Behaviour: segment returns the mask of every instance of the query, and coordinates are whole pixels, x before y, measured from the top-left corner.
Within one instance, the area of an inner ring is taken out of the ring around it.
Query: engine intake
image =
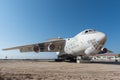
[[[53,50],[55,49],[55,45],[52,43],[51,42],[48,46],[48,51]]]
[[[38,53],[39,51],[40,53],[40,49],[38,45],[35,45],[33,48],[34,52]]]
[[[107,48],[103,48],[101,49],[102,53],[107,53],[108,49],[107,51]]]

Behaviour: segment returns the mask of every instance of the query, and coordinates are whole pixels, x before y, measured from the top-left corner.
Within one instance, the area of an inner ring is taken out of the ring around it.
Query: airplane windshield
[[[87,34],[96,32],[97,31],[92,29],[88,29],[84,31],[83,30],[82,34]]]

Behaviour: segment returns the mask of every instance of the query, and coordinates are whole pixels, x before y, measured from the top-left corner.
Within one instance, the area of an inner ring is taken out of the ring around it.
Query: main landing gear
[[[69,58],[71,57],[67,58],[63,57],[65,58],[61,57],[59,57],[56,59],[55,60],[56,62],[60,62],[67,61],[68,63],[68,61],[72,62],[81,63],[86,63],[90,62],[91,58],[88,56],[79,56],[75,57],[73,57]]]
[[[90,62],[91,58],[88,56],[77,56],[76,59],[76,63],[86,63]]]

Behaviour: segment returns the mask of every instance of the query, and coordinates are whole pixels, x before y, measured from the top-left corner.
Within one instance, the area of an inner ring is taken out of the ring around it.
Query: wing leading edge
[[[64,39],[60,40],[57,40],[51,41],[40,43],[27,45],[14,47],[3,49],[4,51],[9,50],[15,50],[16,49],[20,51],[21,52],[59,52],[63,50],[64,49],[65,41]]]

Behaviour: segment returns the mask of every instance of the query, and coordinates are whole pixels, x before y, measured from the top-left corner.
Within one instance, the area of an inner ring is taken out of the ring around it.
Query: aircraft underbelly
[[[80,52],[70,53],[74,56],[83,55],[85,55],[84,51],[78,51]]]
[[[66,54],[71,55],[73,56],[84,55],[85,55],[84,50],[80,51],[76,51],[78,50],[74,51],[64,53]]]
[[[76,57],[82,55],[84,56],[85,55],[84,51],[79,51],[81,52],[73,53],[61,53],[57,56],[60,56],[64,58],[66,57],[67,58],[72,57]]]

